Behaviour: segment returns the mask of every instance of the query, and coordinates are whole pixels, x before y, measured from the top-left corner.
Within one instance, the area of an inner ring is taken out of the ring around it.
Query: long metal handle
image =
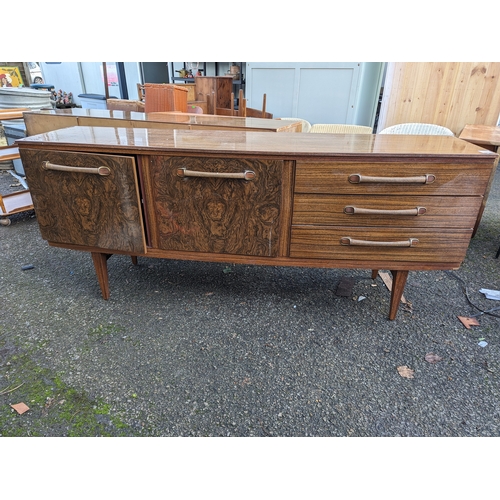
[[[395,247],[412,247],[416,246],[419,242],[419,240],[415,238],[410,238],[406,240],[400,241],[378,241],[360,240],[354,239],[350,237],[342,237],[340,240],[341,245],[354,246],[372,246]]]
[[[344,209],[344,213],[350,215],[380,215],[409,216],[417,216],[422,215],[426,213],[426,207],[417,207],[410,209],[398,209],[394,210],[380,209],[371,209],[363,208],[352,206],[345,206]]]
[[[99,175],[104,176],[108,176],[111,172],[110,168],[106,166],[102,166],[94,168],[88,167],[75,167],[50,163],[49,161],[43,161],[42,164],[42,169],[47,170],[51,170],[69,172],[86,173]]]
[[[243,172],[237,173],[212,172],[194,171],[189,170],[185,168],[178,168],[177,171],[177,176],[182,177],[194,177],[217,178],[239,179],[250,180],[255,179],[255,174],[253,171],[247,170]]]
[[[410,183],[411,184],[428,184],[432,183],[436,180],[436,176],[432,174],[427,174],[419,176],[399,177],[384,177],[366,176],[359,174],[351,174],[348,178],[349,182],[356,184],[363,183],[379,183],[402,184]]]

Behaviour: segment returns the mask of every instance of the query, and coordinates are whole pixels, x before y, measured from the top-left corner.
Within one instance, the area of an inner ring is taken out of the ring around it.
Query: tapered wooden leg
[[[91,252],[92,257],[93,261],[99,284],[101,289],[102,295],[105,300],[108,300],[110,295],[108,276],[107,267],[107,259],[111,256],[108,254],[93,252]]]
[[[404,290],[408,275],[408,271],[402,270],[392,271],[391,272],[393,279],[390,304],[389,319],[394,320],[397,314],[398,309]]]
[[[374,280],[376,279],[378,274],[378,270],[372,270],[371,278]]]
[[[131,256],[131,258],[133,265],[138,265],[138,260],[137,256]]]

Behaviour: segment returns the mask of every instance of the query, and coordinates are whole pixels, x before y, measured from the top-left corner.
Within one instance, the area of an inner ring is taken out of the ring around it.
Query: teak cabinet
[[[395,319],[409,270],[457,269],[464,258],[494,173],[498,155],[453,137],[436,136],[297,134],[272,134],[255,132],[134,129],[98,127],[74,127],[33,136],[18,141],[42,236],[50,245],[91,252],[103,297],[110,297],[106,261],[113,253],[130,254],[135,262],[138,256],[236,263],[333,268],[389,269],[394,276],[389,317]]]

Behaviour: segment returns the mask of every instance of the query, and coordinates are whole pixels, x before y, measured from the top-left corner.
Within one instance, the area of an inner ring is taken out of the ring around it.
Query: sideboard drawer
[[[444,195],[483,195],[490,177],[491,171],[488,166],[483,164],[425,163],[421,161],[417,163],[407,162],[382,163],[312,162],[306,162],[298,161],[296,168],[295,193],[317,193],[332,194],[336,193],[355,194],[394,194]]]
[[[446,196],[417,196],[347,195],[295,194],[294,201],[292,225],[301,225],[381,226],[387,226],[459,228],[473,229],[478,211],[483,198],[479,196],[470,197]]]
[[[290,257],[295,258],[318,259],[335,259],[357,261],[364,264],[371,261],[387,261],[388,265],[392,262],[427,263],[461,263],[471,239],[472,230],[451,230],[439,231],[430,229],[414,228],[373,228],[347,227],[293,226],[291,234]]]

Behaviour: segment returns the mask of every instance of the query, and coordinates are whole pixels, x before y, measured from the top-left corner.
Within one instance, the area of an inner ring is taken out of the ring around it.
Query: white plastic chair
[[[404,124],[399,124],[388,127],[377,133],[380,134],[395,134],[418,135],[443,135],[454,136],[453,132],[447,128],[443,126],[433,124],[421,123],[402,123]]]
[[[307,120],[298,118],[292,118],[286,117],[288,118],[279,118],[282,120],[297,122],[298,121],[302,122],[302,131],[303,133],[307,133],[310,132],[311,128],[311,124]]]
[[[372,128],[367,126],[354,125],[350,124],[314,124],[311,128],[310,133],[323,133],[346,134],[372,134],[373,132]]]

